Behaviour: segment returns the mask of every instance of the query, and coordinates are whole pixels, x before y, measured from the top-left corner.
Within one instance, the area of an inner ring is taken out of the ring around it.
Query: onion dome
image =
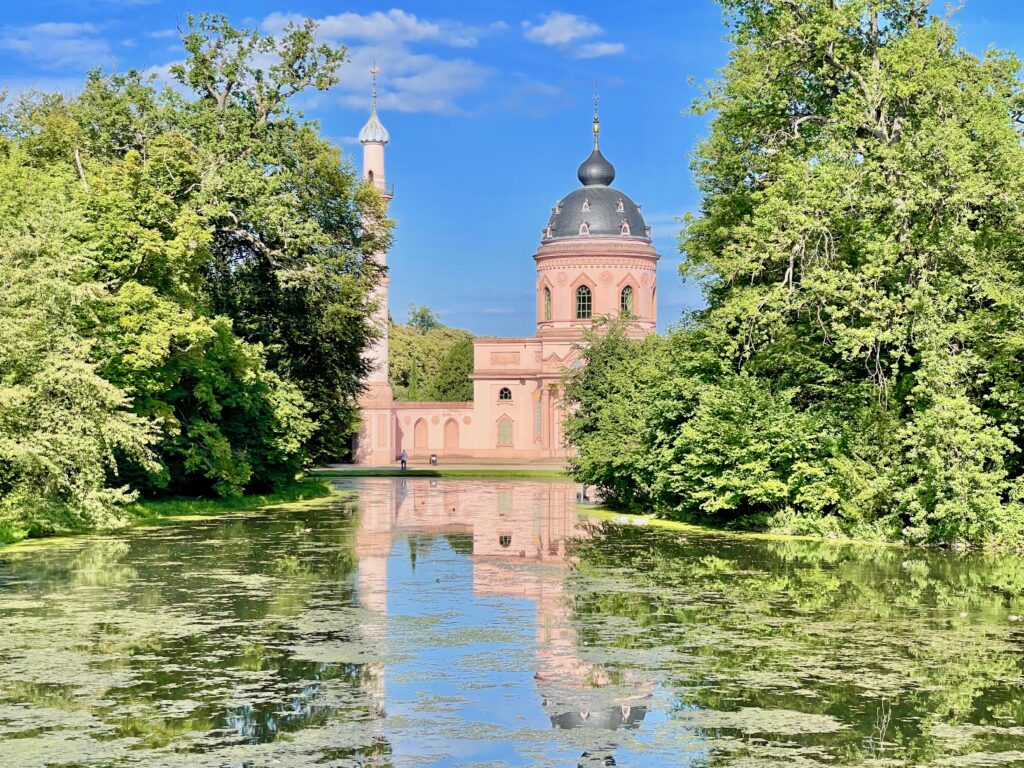
[[[609,186],[615,178],[615,170],[613,166],[603,155],[596,146],[590,156],[579,166],[577,175],[581,183],[587,186]]]
[[[385,144],[389,142],[389,136],[388,132],[379,119],[374,108],[367,122],[359,132],[358,138],[361,143],[366,143],[377,142]]]

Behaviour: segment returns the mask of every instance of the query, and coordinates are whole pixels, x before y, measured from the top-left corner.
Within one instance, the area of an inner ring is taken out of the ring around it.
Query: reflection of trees
[[[770,721],[744,732],[742,716],[730,718],[728,726],[710,728],[724,754],[757,754],[759,747],[727,737],[752,734],[805,747],[821,747],[849,761],[885,756],[912,765],[954,752],[1004,748],[1013,735],[1003,727],[1023,724],[1020,636],[1014,637],[1006,616],[1024,606],[1024,567],[1018,558],[788,540],[784,541],[707,535],[676,536],[650,530],[606,528],[596,539],[579,541],[573,550],[580,561],[573,603],[583,645],[638,654],[657,647],[664,684],[678,695],[678,716],[701,726],[701,710],[743,713],[745,708],[826,716],[843,726],[827,733],[782,726],[774,733]],[[629,618],[629,632],[614,620]]]
[[[373,765],[385,765],[391,747],[364,726],[380,714],[367,664],[297,658],[294,648],[327,646],[363,649],[368,645],[346,611],[354,602],[353,574],[356,567],[351,520],[340,507],[331,512],[322,505],[270,515],[201,522],[114,537],[83,539],[41,551],[10,551],[0,563],[1,604],[21,607],[11,617],[0,613],[6,629],[0,635],[0,703],[88,713],[104,730],[103,740],[129,739],[150,749],[214,749],[223,745],[273,742],[282,734],[329,723],[344,730],[345,738],[323,748],[324,759],[379,756]],[[57,741],[74,732],[46,724],[38,731]],[[38,664],[40,659],[60,659],[60,670]]]

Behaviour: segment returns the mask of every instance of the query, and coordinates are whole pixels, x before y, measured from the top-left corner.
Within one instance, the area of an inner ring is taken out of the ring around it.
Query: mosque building
[[[554,205],[536,252],[536,334],[525,338],[478,337],[474,341],[473,402],[395,402],[388,380],[387,277],[377,287],[378,310],[375,319],[384,332],[369,353],[371,369],[361,407],[364,422],[355,444],[354,461],[370,465],[390,464],[405,450],[413,460],[435,455],[446,459],[534,461],[556,460],[571,454],[563,441],[561,397],[562,372],[574,364],[584,331],[599,317],[629,317],[631,333],[637,337],[653,333],[656,327],[656,268],[659,258],[638,204],[612,185],[616,171],[599,149],[600,126],[595,98],[592,151],[576,172],[581,185]],[[370,115],[358,138],[363,147],[363,177],[390,202],[394,190],[386,180],[384,161],[389,135],[377,115],[375,84]],[[386,252],[376,256],[386,266]]]

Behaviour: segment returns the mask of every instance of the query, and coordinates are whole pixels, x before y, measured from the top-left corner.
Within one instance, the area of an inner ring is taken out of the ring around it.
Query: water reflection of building
[[[608,669],[583,660],[565,582],[573,562],[568,545],[589,533],[577,512],[575,488],[569,483],[447,481],[416,478],[360,480],[359,522],[356,533],[360,604],[380,618],[387,614],[388,562],[395,539],[422,534],[448,535],[459,534],[471,537],[473,593],[478,596],[510,597],[533,601],[536,612],[536,682],[543,709],[555,729],[584,728],[612,731],[637,727],[646,715],[646,703],[655,685],[625,671]],[[603,760],[613,746],[602,736],[591,759]],[[383,621],[369,634],[376,642],[386,643]]]

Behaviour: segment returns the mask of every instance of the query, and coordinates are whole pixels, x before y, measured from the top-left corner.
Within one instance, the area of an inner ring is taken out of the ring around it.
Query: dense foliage
[[[364,373],[363,350],[373,337],[368,296],[380,269],[366,256],[387,245],[390,229],[379,195],[361,183],[335,147],[288,105],[291,99],[309,88],[326,89],[336,83],[345,50],[317,44],[312,23],[290,27],[276,38],[234,29],[219,15],[190,16],[182,36],[187,58],[172,71],[177,86],[162,88],[142,73],[90,74],[78,97],[31,93],[4,102],[0,122],[0,414],[0,539],[116,523],[135,492],[231,495],[250,490],[270,490],[292,481],[310,461],[343,456],[358,419],[356,403]]]
[[[1024,388],[1024,152],[1021,143],[1024,97],[1017,58],[996,51],[979,58],[960,48],[949,19],[931,16],[924,0],[797,0],[768,4],[755,0],[722,0],[734,45],[728,65],[696,110],[713,115],[710,135],[696,150],[694,167],[703,196],[700,213],[687,221],[682,240],[684,276],[701,280],[708,304],[666,339],[635,346],[614,331],[586,352],[592,365],[571,380],[568,436],[578,447],[577,477],[600,484],[615,504],[660,510],[669,515],[785,530],[884,536],[920,542],[1017,542],[1022,522]]]
[[[473,400],[473,386],[468,377],[473,369],[472,333],[443,325],[435,313],[426,306],[410,306],[408,323],[403,325],[391,323],[389,331],[389,375],[395,399],[399,401],[431,401],[464,402]]]

